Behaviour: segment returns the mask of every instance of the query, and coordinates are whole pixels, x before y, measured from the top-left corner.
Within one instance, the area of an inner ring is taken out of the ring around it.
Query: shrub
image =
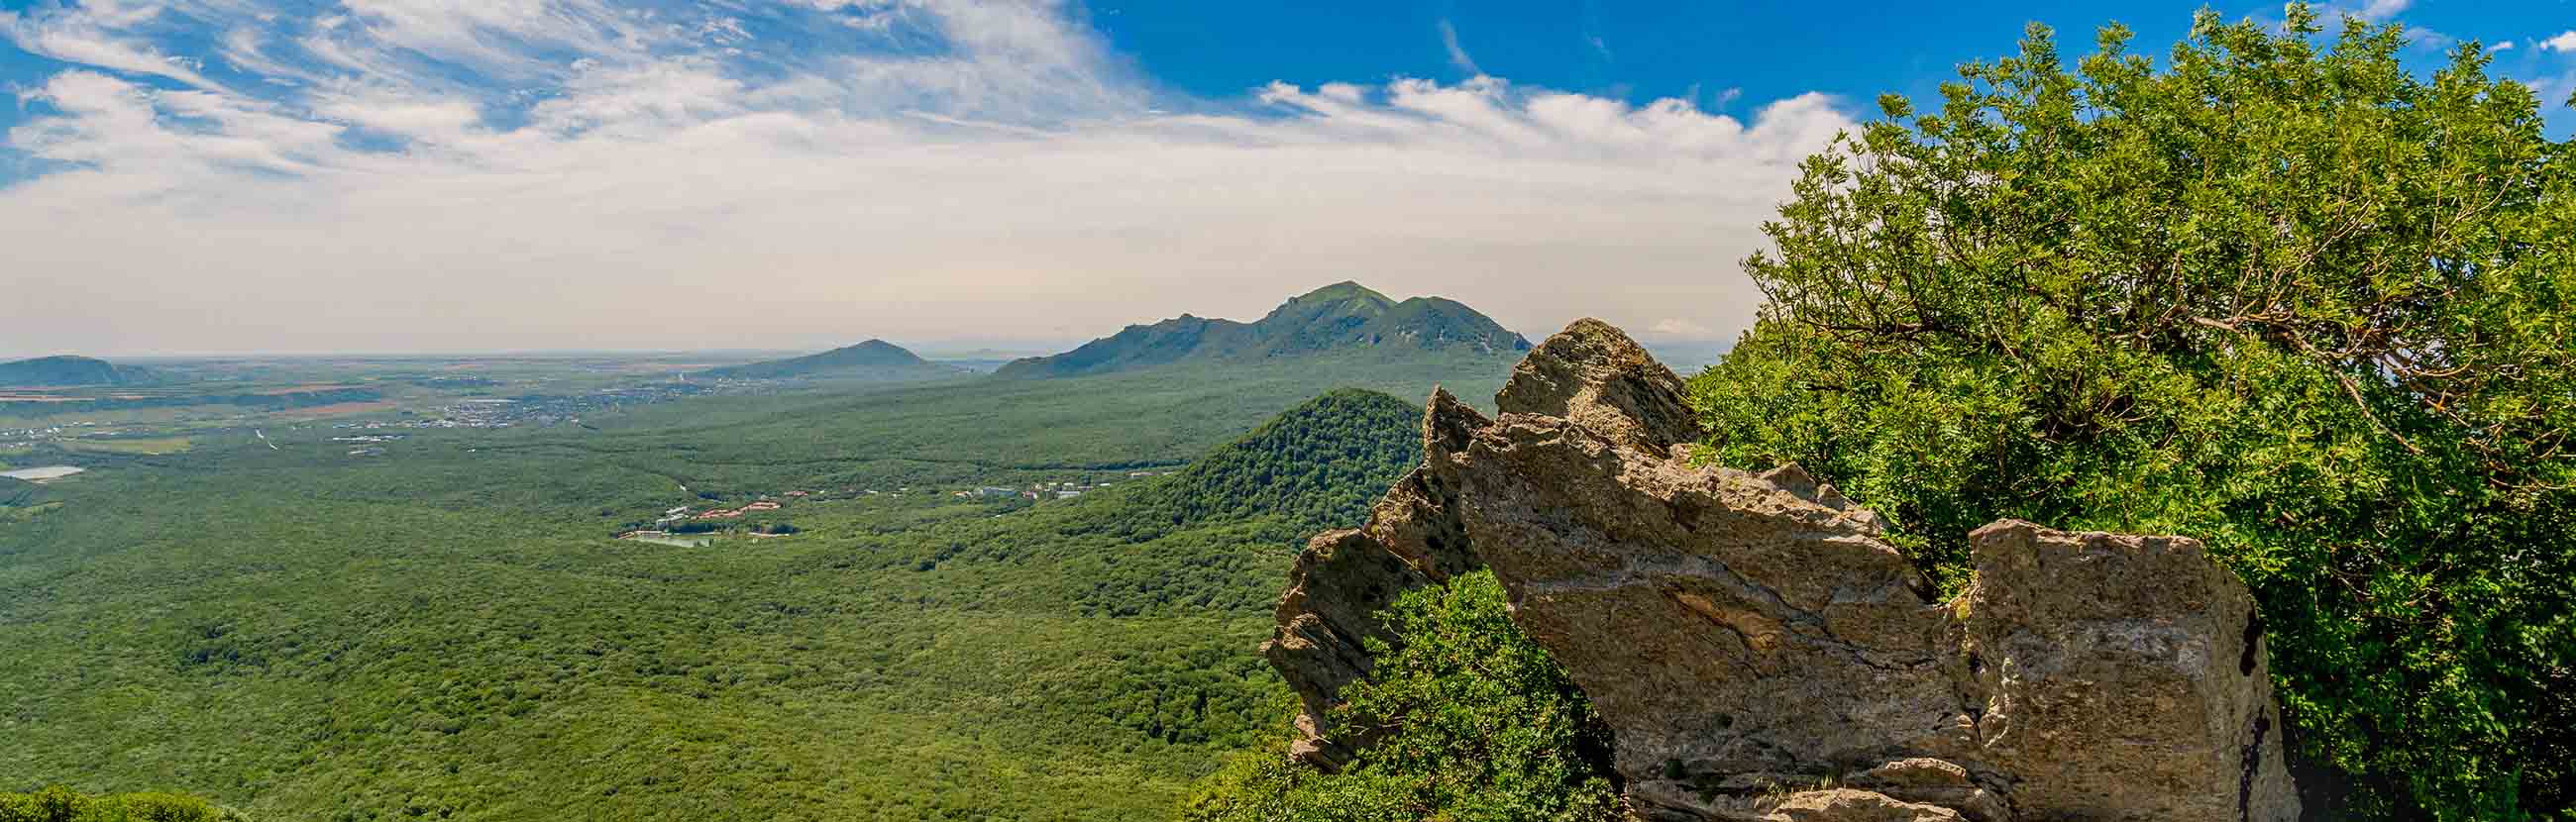
[[[1239,755],[1198,787],[1184,805],[1182,817],[1193,822],[1411,822],[1416,820],[1605,822],[1621,818],[1621,805],[1608,777],[1609,732],[1559,666],[1509,620],[1502,590],[1489,572],[1478,572],[1439,586],[1407,593],[1386,612],[1389,624],[1404,643],[1397,649],[1372,641],[1376,678],[1344,689],[1343,721],[1350,727],[1381,727],[1391,732],[1340,774],[1325,774],[1289,762],[1280,748]]]

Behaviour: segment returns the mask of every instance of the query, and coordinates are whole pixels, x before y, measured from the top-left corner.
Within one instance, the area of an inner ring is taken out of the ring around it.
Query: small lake
[[[0,471],[0,477],[41,482],[84,472],[86,469],[70,466],[52,466]]]

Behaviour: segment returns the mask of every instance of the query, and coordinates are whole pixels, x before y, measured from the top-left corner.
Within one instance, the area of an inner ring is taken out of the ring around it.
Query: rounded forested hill
[[[906,374],[933,374],[950,372],[954,369],[926,361],[907,349],[879,339],[871,339],[864,342],[812,355],[709,369],[701,375],[712,378],[767,379],[853,375],[868,376],[892,376]]]
[[[1331,391],[1285,412],[1236,441],[1217,448],[1200,461],[1155,485],[1142,508],[1175,524],[1220,516],[1274,515],[1318,527],[1349,527],[1364,521],[1369,502],[1421,459],[1420,406],[1382,393],[1348,388]]]
[[[0,386],[29,387],[62,387],[135,384],[154,381],[157,377],[151,370],[129,366],[120,366],[95,358],[65,355],[33,358],[0,363]]]

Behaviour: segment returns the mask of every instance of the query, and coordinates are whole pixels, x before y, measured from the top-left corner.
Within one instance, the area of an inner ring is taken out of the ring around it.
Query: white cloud
[[[2372,22],[2383,22],[2401,13],[2411,6],[2413,0],[2368,0],[2356,13],[2359,17]]]
[[[2489,53],[2498,53],[2511,50],[2516,47],[2516,43],[2511,40],[2502,40],[2486,48]]]
[[[0,243],[12,257],[0,290],[37,297],[0,303],[0,353],[779,346],[857,338],[1086,337],[1173,313],[1253,317],[1287,295],[1332,280],[1357,279],[1393,293],[1451,295],[1535,335],[1583,314],[1693,338],[1719,338],[1749,321],[1757,295],[1735,270],[1806,156],[1851,122],[1833,100],[1813,94],[1772,102],[1742,120],[1671,100],[1641,105],[1501,81],[1275,84],[1244,100],[1187,100],[1154,91],[1057,5],[946,0],[814,0],[820,12],[906,36],[936,36],[940,48],[852,53],[749,70],[698,38],[700,16],[666,28],[605,5],[513,1],[433,21],[435,4],[375,0],[349,20],[280,31],[199,9],[220,35],[228,66],[296,84],[262,91],[174,90],[98,71],[64,71],[29,93],[30,117],[6,136],[16,151],[75,166],[0,190]],[[431,62],[539,83],[534,97],[425,70]]]
[[[2553,51],[2561,52],[2576,51],[2576,30],[2570,30],[2549,38],[2535,41],[2532,46],[2537,50],[2546,52]]]
[[[1656,321],[1646,328],[1648,333],[1665,337],[1698,340],[1712,339],[1717,336],[1715,331],[1707,326],[1687,319],[1667,318]]]

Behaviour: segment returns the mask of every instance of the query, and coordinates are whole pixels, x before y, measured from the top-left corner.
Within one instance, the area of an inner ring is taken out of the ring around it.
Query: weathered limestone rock
[[[1695,413],[1687,405],[1684,382],[1618,329],[1593,318],[1579,319],[1529,352],[1495,399],[1500,412],[1555,416],[1582,426],[1615,442],[1660,453],[1676,444],[1697,442],[1700,432]]]
[[[2014,805],[2066,815],[2108,819],[2295,819],[2299,806],[2288,774],[2255,604],[2243,583],[2205,558],[2201,543],[2188,539],[2053,531],[2007,519],[1970,534],[1977,579],[1963,597],[1964,647],[1982,704],[1978,755],[2015,777]]]
[[[1302,557],[1267,653],[1305,700],[1303,759],[1336,768],[1367,742],[1326,726],[1338,689],[1369,674],[1364,638],[1391,639],[1372,615],[1405,590],[1489,566],[1511,596],[1514,621],[1564,665],[1616,734],[1615,761],[1633,811],[1650,820],[2285,820],[2297,818],[2251,595],[2189,539],[2064,533],[2006,520],[1971,534],[1976,583],[1948,601],[1888,542],[1883,521],[1792,465],[1759,474],[1691,465],[1683,446],[1699,436],[1677,378],[1612,327],[1586,319],[1535,348],[1499,396],[1494,420],[1436,391],[1425,418],[1426,464],[1388,493],[1364,529],[1321,534]]]
[[[1512,597],[1514,621],[1556,656],[1615,731],[1615,767],[1628,778],[1630,800],[1651,818],[1727,818],[1731,799],[1811,784],[1913,755],[1940,756],[1974,748],[1975,726],[1962,691],[1968,680],[1964,657],[1946,651],[1951,621],[1928,580],[1880,536],[1879,520],[1793,468],[1763,474],[1693,467],[1685,459],[1625,446],[1560,417],[1506,413],[1457,449],[1434,446],[1425,456],[1431,471],[1459,489],[1458,511],[1476,548]]]

